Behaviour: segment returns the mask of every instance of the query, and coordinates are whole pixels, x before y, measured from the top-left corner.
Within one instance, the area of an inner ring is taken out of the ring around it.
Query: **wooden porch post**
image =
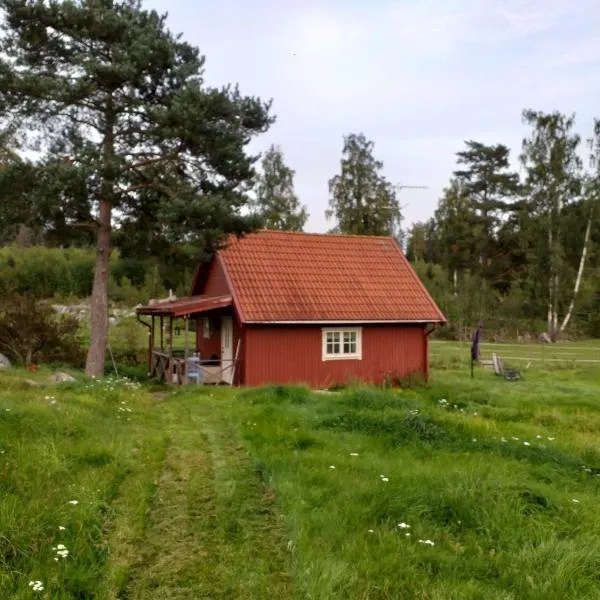
[[[160,329],[160,347],[161,353],[164,349],[164,345],[163,334],[164,329],[163,320],[163,316],[160,316],[160,323],[159,321]]]
[[[151,326],[149,330],[149,341],[148,346],[149,344],[148,367],[148,371],[151,376],[152,372],[153,356],[154,344],[154,336],[155,322],[155,318],[153,315],[151,318]]]
[[[189,351],[188,344],[188,336],[189,314],[184,317],[185,328],[184,339],[184,371],[185,375],[184,377],[184,381],[187,386],[188,382],[188,355]]]
[[[168,333],[169,351],[169,358],[168,362],[169,376],[168,381],[173,384],[173,323],[173,317],[169,317],[169,329]]]

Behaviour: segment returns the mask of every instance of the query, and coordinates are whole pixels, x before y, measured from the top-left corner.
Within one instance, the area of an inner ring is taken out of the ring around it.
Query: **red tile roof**
[[[288,232],[262,231],[237,239],[233,238],[227,247],[219,253],[231,285],[235,303],[244,322],[350,321],[404,321],[445,322],[445,318],[394,240],[386,237],[314,234]]]

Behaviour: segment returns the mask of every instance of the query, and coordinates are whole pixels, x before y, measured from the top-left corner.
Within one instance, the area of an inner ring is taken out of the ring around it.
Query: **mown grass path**
[[[254,470],[235,430],[215,406],[205,403],[163,403],[156,407],[168,442],[156,484],[156,489],[147,511],[147,522],[142,536],[133,542],[137,549],[136,558],[130,566],[127,578],[116,597],[137,600],[150,598],[171,599],[222,599],[275,597],[283,599],[291,597],[291,581],[288,571],[286,546],[282,518],[276,507],[274,495]],[[115,541],[114,552],[119,553],[119,542]]]

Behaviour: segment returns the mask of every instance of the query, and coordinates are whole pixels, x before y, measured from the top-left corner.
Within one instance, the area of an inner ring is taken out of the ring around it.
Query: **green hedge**
[[[0,248],[0,294],[4,295],[12,293],[26,294],[37,299],[58,298],[85,298],[91,294],[95,253],[93,248],[73,248],[65,249],[41,247],[37,246],[25,248],[10,246]],[[115,252],[111,261],[111,276],[109,292],[112,301],[133,305],[166,293],[156,263],[150,260],[145,261],[124,259]]]

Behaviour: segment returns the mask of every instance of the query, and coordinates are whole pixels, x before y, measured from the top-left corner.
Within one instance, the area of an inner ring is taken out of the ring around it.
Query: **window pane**
[[[340,354],[341,343],[340,338],[340,332],[327,332],[326,337],[326,354]]]
[[[357,337],[356,332],[344,332],[343,337],[344,343],[343,350],[344,354],[356,354],[357,350],[356,348],[357,342]]]

